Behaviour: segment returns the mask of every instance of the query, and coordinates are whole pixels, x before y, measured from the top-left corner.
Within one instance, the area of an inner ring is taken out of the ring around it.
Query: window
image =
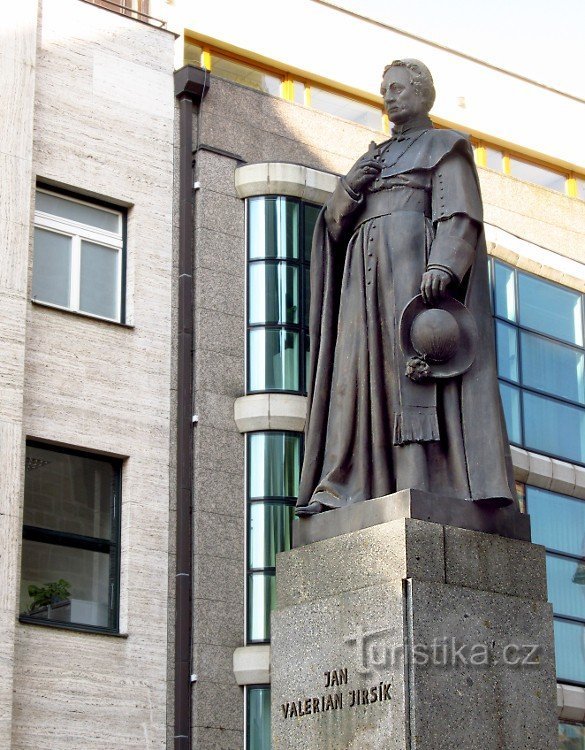
[[[92,203],[44,189],[36,191],[32,296],[33,300],[61,308],[124,323],[124,305],[123,294],[125,217],[122,211],[100,204]]]
[[[312,233],[320,207],[291,198],[279,196],[251,197],[247,202],[248,270],[248,357],[247,392],[283,391],[306,393],[309,338],[308,334],[309,266]]]
[[[577,463],[585,463],[585,368],[583,295],[573,290],[517,270],[498,261],[492,261],[492,275],[494,290],[494,312],[496,320],[496,344],[501,393],[510,441],[525,448]]]
[[[247,483],[248,515],[247,552],[248,579],[247,584],[247,643],[269,642],[270,637],[270,616],[275,600],[275,575],[276,553],[291,549],[292,539],[292,530],[301,464],[302,436],[298,433],[272,431],[247,434]]]
[[[61,626],[115,632],[118,628],[120,489],[121,461],[82,452],[58,448],[31,441],[26,449],[24,513],[20,611],[22,621],[44,623]]]
[[[585,724],[561,722],[559,724],[559,746],[560,750],[585,750]]]
[[[270,702],[270,686],[250,686],[246,688],[246,723],[247,731],[246,746],[247,750],[271,750],[271,725]]]
[[[332,114],[341,118],[352,121],[376,130],[383,130],[381,106],[370,105],[355,99],[312,85],[306,87],[305,102],[315,109]]]
[[[527,485],[526,490],[526,508],[531,517],[532,542],[546,546],[548,591],[554,614],[555,646],[558,680],[585,685],[585,501]]]

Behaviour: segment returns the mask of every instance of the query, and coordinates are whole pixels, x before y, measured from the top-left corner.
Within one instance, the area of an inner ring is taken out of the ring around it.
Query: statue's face
[[[419,95],[416,91],[412,83],[410,71],[404,67],[391,67],[384,76],[382,86],[385,107],[389,118],[393,123],[401,125],[423,114],[427,114],[425,106]]]

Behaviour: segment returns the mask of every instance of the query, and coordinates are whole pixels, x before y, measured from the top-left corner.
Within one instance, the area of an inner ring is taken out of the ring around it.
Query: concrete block
[[[447,583],[483,591],[490,591],[540,601],[547,601],[546,570],[544,548],[530,543],[472,531],[445,526],[445,574]]]
[[[196,307],[196,339],[199,346],[209,351],[219,352],[239,358],[242,363],[244,358],[245,334],[244,319],[242,315],[232,315],[222,312]]]
[[[222,557],[221,555],[209,555],[196,553],[194,559],[194,588],[196,597],[200,598],[229,603],[236,608],[242,606],[244,601],[244,577],[242,573],[244,567],[243,558]],[[239,624],[243,628],[243,621]]]
[[[526,479],[526,483],[545,489],[550,489],[552,478],[552,459],[546,456],[530,452],[529,455],[529,471]]]
[[[243,730],[229,730],[222,727],[218,728],[208,726],[205,722],[205,717],[201,717],[202,725],[193,725],[193,742],[195,747],[204,748],[207,750],[243,750],[245,736]],[[233,708],[242,714],[244,710],[243,703],[243,691],[241,691],[238,702]]]
[[[195,434],[195,461],[198,468],[210,471],[220,468],[224,471],[235,473],[243,478],[244,460],[244,441],[241,435],[234,431],[227,431],[205,426],[199,425]]]
[[[221,682],[215,682],[208,680],[201,680],[196,683],[192,692],[193,700],[194,720],[196,724],[236,731],[242,731],[244,724],[244,712],[235,708],[242,705],[242,689],[236,685],[227,685]]]
[[[291,394],[284,394],[272,393],[269,397],[269,421],[270,429],[275,430],[287,430],[301,432],[304,430],[306,415],[306,406],[307,400],[305,396],[299,396]]]
[[[559,684],[557,688],[562,694],[562,707],[559,716],[562,720],[581,722],[585,720],[585,689],[582,687],[563,684]]]
[[[244,548],[245,526],[242,519],[236,516],[205,512],[196,512],[194,516],[194,522],[196,546],[197,553],[203,555],[213,555],[237,561],[244,567]]]
[[[238,648],[233,652],[233,673],[238,685],[268,684],[270,681],[270,645],[266,644],[264,645],[251,645]]]
[[[230,431],[235,431],[234,420],[234,400],[232,396],[221,393],[199,389],[195,393],[195,407],[199,420],[199,424],[201,424]]]
[[[244,390],[244,363],[242,357],[238,355],[228,354],[220,351],[208,350],[199,347],[195,361],[195,378],[198,389],[231,396],[233,398],[240,396]]]
[[[238,431],[243,433],[270,429],[269,415],[270,413],[270,394],[263,393],[261,394],[254,394],[238,397],[234,402],[234,418]]]
[[[268,164],[269,194],[286,195],[302,198],[305,191],[306,171],[306,167],[296,164],[274,162]]]
[[[585,467],[574,465],[575,476],[575,480],[574,495],[582,499],[585,499]]]
[[[235,237],[224,232],[221,228],[215,229],[209,229],[201,227],[196,234],[195,263],[197,268],[205,267],[234,276],[245,277],[246,250],[244,237]]]
[[[245,234],[245,216],[244,205],[238,198],[208,188],[198,191],[196,218],[196,227],[220,231],[238,238],[243,238]]]
[[[227,195],[236,196],[236,192],[234,184],[234,177],[238,162],[230,157],[208,151],[204,149],[198,152],[197,163],[198,161],[198,172],[197,177],[203,189],[210,189],[227,194]]]
[[[197,509],[202,512],[214,512],[243,519],[245,511],[245,490],[242,476],[237,472],[223,472],[221,465],[208,469],[203,469],[196,465],[195,476],[195,496]]]
[[[245,275],[243,271],[237,275],[225,273],[216,269],[200,268],[197,273],[195,285],[197,290],[196,303],[199,307],[233,316],[245,317]]]
[[[510,446],[514,471],[514,476],[517,482],[526,482],[529,472],[529,455],[527,451],[521,448],[514,446]]]
[[[234,675],[233,668],[233,657],[234,649],[229,646],[223,646],[204,643],[195,644],[193,661],[194,667],[194,671],[197,675],[199,680],[205,681],[209,680],[229,685],[235,685],[237,682]]]
[[[206,644],[224,646],[234,649],[242,645],[244,637],[244,609],[243,602],[236,606],[232,602],[200,598],[196,595],[193,601],[194,613],[194,642],[198,644]]]
[[[552,459],[552,479],[550,487],[551,491],[572,495],[575,488],[575,469],[574,465],[556,459]]]
[[[304,201],[315,203],[320,205],[324,204],[335,189],[338,179],[337,175],[309,168],[307,168],[305,189],[303,197]]]
[[[385,581],[392,582],[411,577],[426,580],[444,580],[444,556],[442,527],[437,524],[430,524],[412,519],[401,519],[322,541],[277,556],[277,600],[279,608],[336,595]],[[327,569],[327,575],[315,576],[313,572]]]
[[[243,199],[258,195],[265,195],[269,181],[268,172],[269,163],[255,163],[253,164],[247,164],[236,168],[234,175],[234,180],[236,192],[239,198]]]

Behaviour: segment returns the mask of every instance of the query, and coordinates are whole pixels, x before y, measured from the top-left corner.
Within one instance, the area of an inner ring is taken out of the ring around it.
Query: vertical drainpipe
[[[209,87],[208,72],[188,64],[174,73],[175,92],[179,105],[180,128],[179,163],[179,218],[177,380],[176,531],[175,633],[174,750],[191,750],[191,688],[192,584],[193,535],[192,528],[193,470],[193,298],[193,234],[194,190],[193,121],[194,105],[199,106]]]

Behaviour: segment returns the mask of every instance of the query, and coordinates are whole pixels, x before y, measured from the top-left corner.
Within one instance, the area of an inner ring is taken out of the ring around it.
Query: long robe
[[[423,125],[378,147],[383,171],[363,196],[354,195],[342,179],[318,218],[314,233],[311,261],[311,302],[310,321],[311,357],[304,461],[297,507],[317,500],[326,508],[333,508],[415,487],[442,495],[509,505],[515,497],[513,472],[497,381],[480,189],[470,144],[462,134]],[[416,384],[406,377],[406,358],[398,343],[398,325],[401,312],[410,299],[419,293],[422,275],[429,268],[442,268],[453,278],[449,291],[468,307],[480,332],[478,348],[472,368],[460,377]]]

